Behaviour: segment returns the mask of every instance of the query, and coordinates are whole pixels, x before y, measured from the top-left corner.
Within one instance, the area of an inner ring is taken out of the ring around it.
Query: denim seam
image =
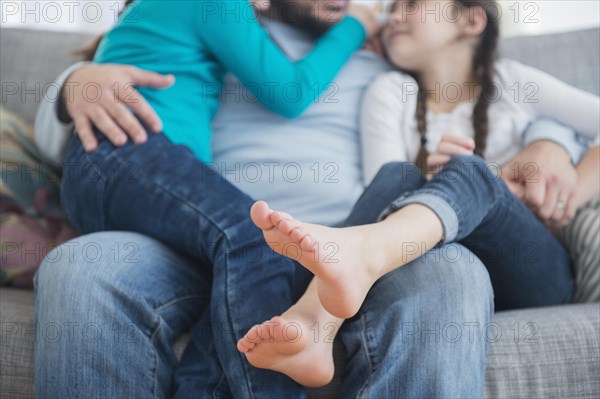
[[[201,298],[205,298],[205,296],[199,295],[185,295],[187,296],[179,297],[175,298],[166,303],[159,306],[154,309],[157,313],[177,303],[190,299]]]
[[[106,195],[106,190],[107,178],[102,169],[103,168],[99,168],[99,174],[102,180],[101,204],[99,210],[101,213],[101,225],[103,230],[107,229],[106,228],[106,204],[107,200]],[[92,158],[88,152],[84,150],[84,154],[88,163],[96,165],[98,164],[92,160]]]
[[[368,376],[372,376],[374,372],[375,368],[371,356],[371,352],[369,346],[369,339],[367,335],[367,330],[370,328],[366,319],[368,315],[368,310],[360,319],[363,327],[361,330],[361,341],[366,354],[367,361],[369,366],[369,371]],[[369,386],[369,377],[368,377],[363,385],[358,391],[357,398],[362,398],[365,392]]]
[[[212,393],[212,395],[213,399],[217,399],[221,397],[220,393],[219,395],[219,390],[221,390],[221,387],[226,380],[225,375],[226,374],[222,372],[221,371],[219,380],[217,384],[215,384],[215,387]]]
[[[250,399],[254,399],[252,384],[248,376],[247,367],[244,357],[241,352],[237,352],[237,356],[241,361],[241,368],[244,374],[244,379],[246,383],[246,386],[250,395]],[[224,269],[225,277],[225,283],[226,285],[225,290],[226,296],[225,294],[226,308],[231,310],[231,302],[230,298],[231,290],[229,289],[230,285],[229,278],[229,270],[226,266]],[[235,330],[233,321],[231,318],[231,312],[227,311],[227,319],[229,326],[231,330],[235,335]]]
[[[154,344],[154,338],[156,334],[159,330],[161,324],[159,319],[155,328],[153,328],[150,335],[150,340],[152,347],[150,351],[153,358],[153,362],[151,370],[153,385],[152,390],[154,398],[158,398],[157,390],[158,388],[158,376],[157,378],[158,370],[158,356],[156,348]]]

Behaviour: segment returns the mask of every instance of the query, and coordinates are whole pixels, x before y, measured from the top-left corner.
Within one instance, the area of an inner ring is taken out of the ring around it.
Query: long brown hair
[[[475,146],[474,153],[482,157],[487,144],[488,132],[488,111],[490,99],[495,97],[495,88],[493,81],[494,65],[499,34],[499,21],[498,6],[494,0],[456,0],[463,8],[480,7],[485,11],[487,19],[486,27],[482,33],[473,59],[473,71],[481,92],[473,110],[472,121],[475,134],[474,135]],[[426,161],[429,154],[426,149],[426,134],[427,130],[426,121],[426,92],[419,81],[418,76],[414,76],[419,84],[416,111],[417,128],[421,138],[421,143],[415,164],[422,170],[426,171]]]
[[[93,60],[93,59],[102,39],[103,39],[104,35],[103,34],[96,37],[82,49],[76,50],[73,54],[78,57],[85,61],[89,61]],[[127,8],[134,0],[126,0],[124,4],[123,8],[120,12],[119,15],[123,13]]]

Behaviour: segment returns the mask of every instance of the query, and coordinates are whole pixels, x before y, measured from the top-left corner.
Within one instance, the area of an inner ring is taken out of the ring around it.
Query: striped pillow
[[[556,235],[566,247],[569,251],[573,260],[573,264],[575,279],[575,290],[572,302],[579,303],[600,302],[600,196],[596,196],[580,209],[570,224],[557,231]]]

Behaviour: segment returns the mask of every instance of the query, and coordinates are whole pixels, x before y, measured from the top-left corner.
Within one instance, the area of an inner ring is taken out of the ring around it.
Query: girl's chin
[[[396,67],[403,70],[408,71],[414,69],[414,65],[410,65],[409,63],[405,62],[410,59],[410,55],[406,54],[399,54],[397,53],[393,54],[389,54],[388,52],[388,56],[392,64]]]

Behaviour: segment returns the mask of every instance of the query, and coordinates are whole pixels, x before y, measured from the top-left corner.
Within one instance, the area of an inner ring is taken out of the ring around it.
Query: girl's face
[[[389,19],[382,33],[383,45],[390,60],[395,66],[408,71],[417,72],[427,67],[428,63],[435,59],[434,56],[453,46],[464,37],[469,18],[469,9],[463,7],[455,1],[449,0],[395,0],[391,7]]]

